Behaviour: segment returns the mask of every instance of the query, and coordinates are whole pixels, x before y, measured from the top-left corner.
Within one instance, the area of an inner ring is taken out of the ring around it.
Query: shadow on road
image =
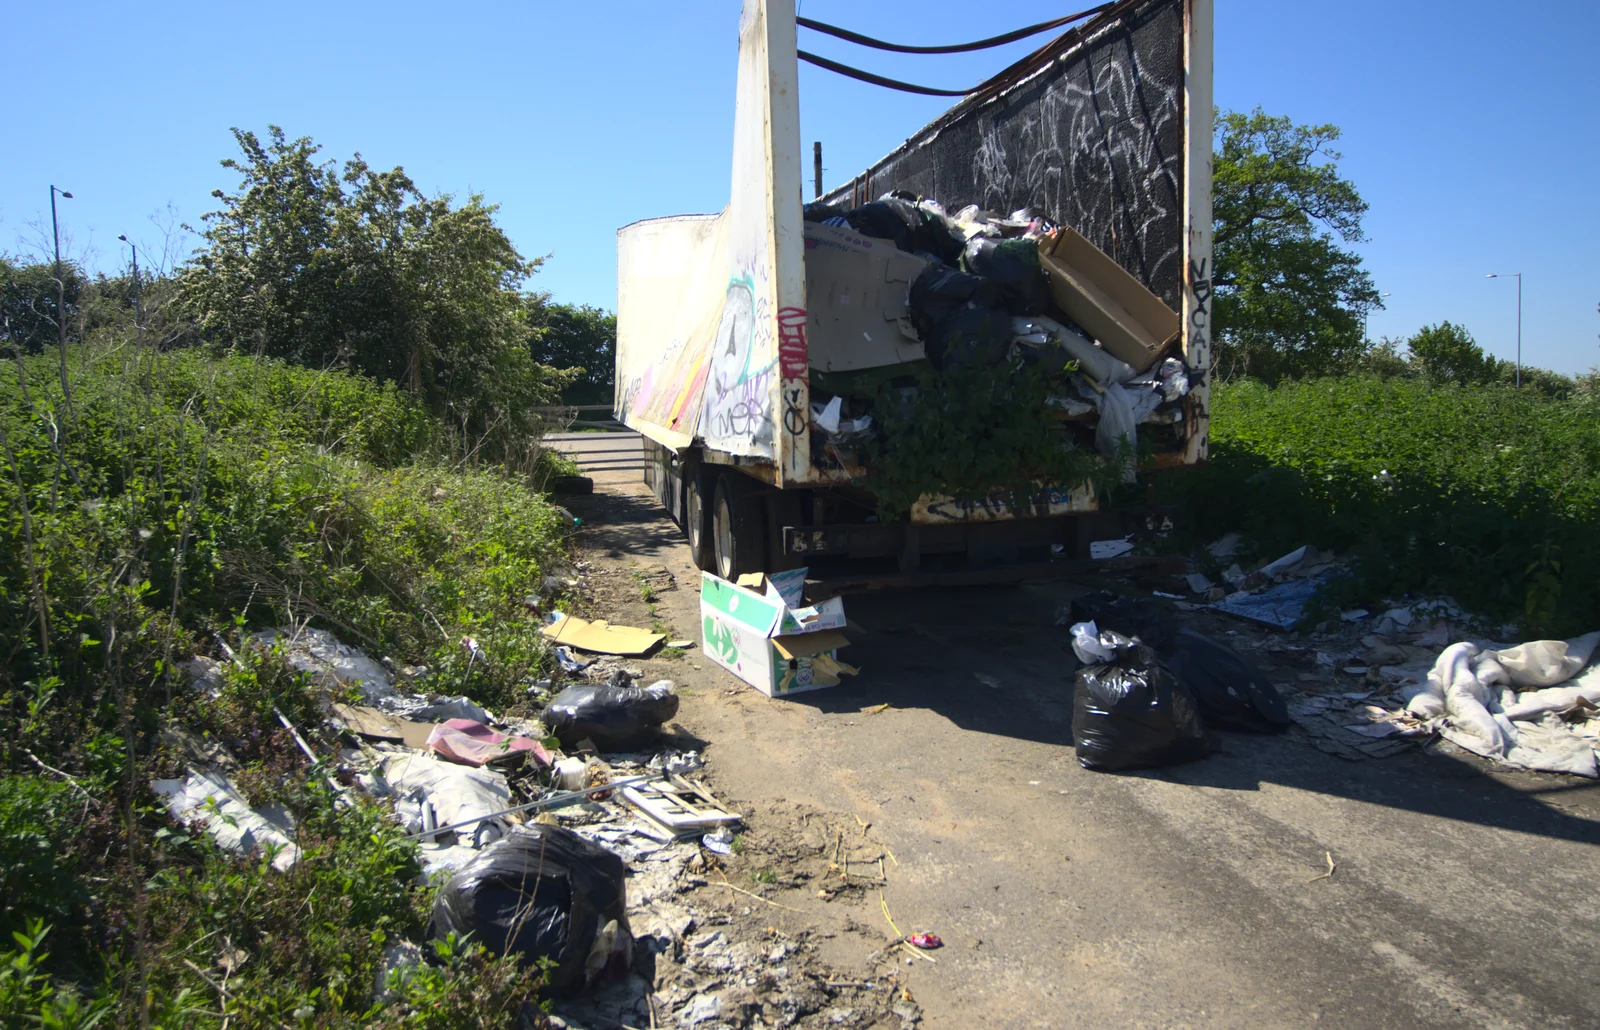
[[[965,730],[1068,748],[1072,747],[1072,677],[1077,665],[1064,630],[1054,625],[1056,604],[1082,589],[1056,584],[1026,587],[899,591],[849,598],[848,614],[865,630],[842,656],[862,668],[861,676],[839,688],[798,695],[792,701],[843,714],[886,702],[896,707],[932,710]],[[1600,786],[1573,778],[1520,773],[1490,776],[1480,761],[1425,751],[1352,763],[1279,736],[1224,733],[1221,751],[1201,762],[1125,774],[1230,790],[1251,791],[1269,783],[1478,825],[1600,845],[1600,819],[1569,814],[1537,801],[1534,795],[1558,792],[1600,817]]]

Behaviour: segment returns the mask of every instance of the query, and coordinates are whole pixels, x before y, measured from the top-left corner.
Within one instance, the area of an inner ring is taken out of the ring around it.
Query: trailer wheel
[[[714,554],[716,574],[730,581],[745,573],[764,571],[762,539],[765,524],[763,508],[750,480],[737,473],[725,472],[717,478],[712,516],[712,547]]]
[[[711,526],[711,510],[707,500],[706,482],[708,478],[696,463],[688,468],[684,477],[684,516],[683,523],[693,564],[703,571],[715,570]]]

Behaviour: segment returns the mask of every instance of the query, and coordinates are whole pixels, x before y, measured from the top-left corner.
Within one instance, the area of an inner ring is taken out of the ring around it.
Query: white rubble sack
[[[1568,680],[1587,665],[1600,641],[1600,632],[1594,632],[1569,641],[1553,640],[1535,641],[1497,652],[1497,661],[1509,673],[1510,681],[1520,689],[1555,686]]]
[[[293,827],[286,814],[263,807],[266,812],[252,808],[227,777],[220,773],[192,770],[186,779],[159,779],[152,781],[152,790],[163,798],[168,811],[177,819],[187,824],[202,827],[222,848],[247,855],[257,847],[278,849],[271,864],[280,871],[288,870],[298,860],[299,850],[290,837]]]

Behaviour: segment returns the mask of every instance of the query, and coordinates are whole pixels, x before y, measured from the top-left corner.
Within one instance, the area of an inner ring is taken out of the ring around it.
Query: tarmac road
[[[843,655],[863,670],[843,687],[769,700],[703,660],[674,663],[689,690],[679,722],[707,742],[712,783],[757,826],[799,806],[855,815],[893,850],[886,899],[903,930],[939,933],[938,962],[901,969],[932,1030],[960,1027],[1446,1027],[1589,1030],[1600,1025],[1600,979],[1593,964],[1600,942],[1600,788],[1577,778],[1491,771],[1480,760],[1425,753],[1351,763],[1278,737],[1226,734],[1224,751],[1190,765],[1115,776],[1081,770],[1072,751],[1070,653],[1054,618],[1056,603],[1082,587],[1050,586],[903,591],[847,598],[847,611],[867,632]],[[683,587],[660,597],[660,615],[675,631],[699,639],[695,574],[677,531],[631,474],[614,473],[572,507],[586,516],[590,562],[665,564]],[[882,921],[877,900],[824,903],[806,888],[772,895],[820,926],[838,928],[829,961],[865,964]]]

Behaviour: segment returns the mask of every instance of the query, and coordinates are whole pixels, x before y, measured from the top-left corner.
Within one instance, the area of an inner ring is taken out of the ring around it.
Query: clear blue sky
[[[559,299],[611,307],[615,299],[614,229],[644,216],[719,209],[727,200],[738,1],[430,4],[288,3],[270,5],[55,2],[8,7],[9,69],[8,151],[0,164],[0,249],[29,250],[48,229],[48,183],[77,194],[61,208],[73,254],[104,270],[126,260],[119,232],[155,251],[164,237],[150,217],[169,208],[197,226],[213,190],[234,181],[216,162],[233,151],[229,126],[309,135],[340,160],[358,150],[375,166],[402,164],[426,192],[485,193],[524,255],[551,255],[534,284]],[[1551,0],[1524,16],[1516,5],[1465,0],[1347,0],[1337,5],[1258,0],[1217,0],[1216,98],[1225,109],[1262,108],[1304,122],[1333,122],[1344,130],[1342,167],[1371,204],[1363,253],[1389,306],[1371,317],[1372,336],[1403,336],[1442,318],[1464,323],[1491,352],[1509,359],[1515,345],[1515,281],[1484,279],[1486,271],[1525,272],[1524,356],[1527,363],[1578,373],[1600,361],[1600,89],[1594,74],[1600,7],[1591,0]],[[946,108],[946,101],[895,94],[801,66],[803,141],[823,140],[830,184],[854,174]],[[899,41],[942,43],[978,38],[1078,9],[1076,3],[800,0],[803,14]],[[969,86],[1031,48],[1030,42],[971,56],[905,57],[868,51],[801,31],[807,48],[891,75],[935,85]]]

